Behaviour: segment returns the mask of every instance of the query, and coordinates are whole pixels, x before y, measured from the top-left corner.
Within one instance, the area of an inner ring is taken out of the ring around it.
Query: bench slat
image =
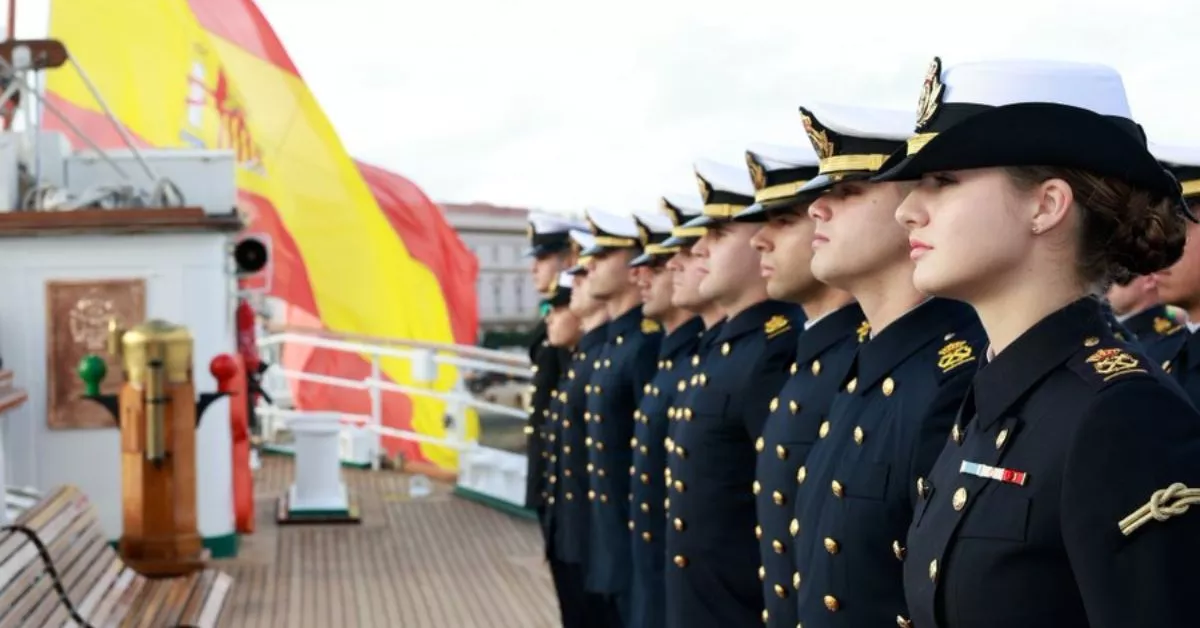
[[[39,604],[62,604],[57,592],[52,586],[53,581],[49,578],[44,561],[33,542],[22,532],[15,532],[16,536],[25,540],[11,555],[11,559],[5,563],[0,579],[6,583],[0,591],[0,608],[6,617],[20,617]],[[76,518],[80,511],[71,509],[44,511],[48,519],[42,523],[39,537],[52,553],[52,547],[61,545],[87,523],[85,519]],[[49,581],[51,589],[41,586],[33,586],[43,580]]]
[[[79,628],[70,613],[70,607],[95,628],[109,626],[157,628],[176,625],[214,627],[219,619],[232,583],[230,575],[210,569],[177,578],[150,580],[133,571],[109,545],[94,508],[83,493],[71,485],[56,489],[22,513],[14,523],[33,532],[44,547],[70,605],[64,604],[45,561],[35,545],[23,531],[0,532],[0,628],[53,625],[62,628]]]
[[[189,598],[181,610],[178,622],[182,625],[191,625],[195,623],[202,609],[217,572],[211,569],[206,569],[199,573],[199,578],[190,593]]]
[[[225,601],[233,581],[233,578],[224,572],[216,571],[215,579],[209,591],[200,615],[193,624],[199,628],[215,628],[224,608]]]

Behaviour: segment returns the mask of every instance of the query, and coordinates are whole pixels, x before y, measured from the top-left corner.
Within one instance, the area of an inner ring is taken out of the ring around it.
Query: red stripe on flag
[[[299,76],[299,72],[266,18],[252,0],[188,0],[188,4],[201,26],[209,32],[238,46],[250,53],[277,66],[283,70]]]
[[[362,162],[355,162],[382,211],[410,255],[433,273],[439,282],[456,344],[475,345],[478,327],[478,310],[476,284],[479,266],[477,258],[447,222],[440,209],[412,182],[400,175]]]

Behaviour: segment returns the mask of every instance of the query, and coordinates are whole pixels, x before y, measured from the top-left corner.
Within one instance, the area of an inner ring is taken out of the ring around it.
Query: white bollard
[[[289,421],[289,427],[294,437],[295,467],[295,482],[289,490],[287,508],[287,518],[292,520],[318,518],[322,520],[357,519],[351,511],[346,487],[341,478],[341,466],[339,456],[340,415],[336,413],[308,413]]]

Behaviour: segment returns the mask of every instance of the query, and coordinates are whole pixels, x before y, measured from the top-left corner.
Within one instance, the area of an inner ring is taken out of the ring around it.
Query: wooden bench
[[[0,628],[37,627],[67,627],[181,626],[216,627],[233,579],[225,573],[209,569],[180,578],[148,579],[130,569],[110,545],[86,496],[77,488],[68,486],[57,489],[24,513],[12,525],[0,529]]]

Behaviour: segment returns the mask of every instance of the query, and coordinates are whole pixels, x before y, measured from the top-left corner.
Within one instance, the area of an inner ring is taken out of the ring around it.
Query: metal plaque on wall
[[[82,398],[84,386],[76,371],[81,359],[90,353],[104,358],[108,373],[101,387],[101,394],[117,394],[123,382],[121,361],[107,352],[109,321],[115,318],[119,327],[127,328],[145,321],[146,316],[145,283],[144,279],[107,279],[103,280],[46,281],[47,359],[47,418],[50,429],[89,429],[118,427],[115,419],[99,404]]]

